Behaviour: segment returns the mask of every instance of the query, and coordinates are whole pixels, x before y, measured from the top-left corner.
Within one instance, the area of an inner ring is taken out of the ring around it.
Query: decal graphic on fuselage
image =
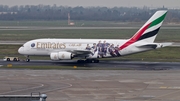
[[[95,43],[91,44],[93,45],[91,47],[90,44],[87,44],[86,48],[84,49],[89,50],[92,52],[92,56],[97,52],[98,52],[98,56],[101,57],[110,57],[108,56],[116,57],[121,56],[119,52],[119,45],[115,46],[114,46],[113,42],[112,44],[108,43],[105,41],[103,41],[103,44],[100,40],[97,44]]]
[[[88,44],[84,44],[84,45],[80,43],[69,43],[69,44],[58,42],[37,42],[35,46],[35,44],[31,44],[31,47],[36,47],[38,49],[65,49],[68,47],[66,46],[71,47],[82,47],[83,49],[83,46],[85,50],[88,50],[92,52],[91,56],[92,55],[93,57],[96,52],[98,55],[98,57],[116,57],[121,56],[119,50],[120,52],[119,47],[119,45],[116,45],[116,47],[113,43],[109,43],[105,41],[99,41],[96,43]]]

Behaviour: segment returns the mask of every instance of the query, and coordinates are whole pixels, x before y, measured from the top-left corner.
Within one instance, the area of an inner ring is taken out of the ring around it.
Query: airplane
[[[49,56],[51,60],[57,61],[61,60],[65,60],[78,59],[77,62],[80,63],[84,62],[89,63],[99,63],[99,59],[102,58],[108,58],[119,57],[128,55],[138,53],[155,49],[160,48],[171,45],[173,43],[154,43],[154,41],[161,26],[167,13],[167,10],[160,10],[155,13],[130,39],[55,39],[51,38],[37,39],[26,42],[23,46],[21,46],[18,50],[19,53],[26,56],[26,61],[28,62],[30,61],[29,56]]]

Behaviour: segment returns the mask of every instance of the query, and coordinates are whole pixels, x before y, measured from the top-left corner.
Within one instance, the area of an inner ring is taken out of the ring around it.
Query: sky
[[[40,4],[47,5],[51,5],[56,4],[58,6],[62,5],[63,6],[69,6],[74,7],[79,6],[88,7],[92,6],[109,7],[122,7],[120,6],[127,7],[141,7],[145,6],[154,8],[159,7],[163,7],[163,4],[165,7],[172,8],[180,8],[180,0],[0,0],[0,4],[3,5],[7,5],[11,6],[18,5],[36,5]]]

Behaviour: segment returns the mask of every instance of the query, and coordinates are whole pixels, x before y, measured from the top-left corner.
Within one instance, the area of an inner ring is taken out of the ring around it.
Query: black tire
[[[30,59],[26,59],[26,62],[30,62]]]
[[[86,59],[85,62],[88,63],[92,63],[92,60],[90,59]]]
[[[83,60],[78,60],[77,63],[85,63],[85,61]]]
[[[14,58],[13,61],[17,61],[17,58]]]
[[[77,59],[77,63],[80,63],[82,61],[78,60]]]
[[[94,60],[94,63],[99,63],[99,60]]]
[[[7,61],[10,61],[10,58],[7,58]]]

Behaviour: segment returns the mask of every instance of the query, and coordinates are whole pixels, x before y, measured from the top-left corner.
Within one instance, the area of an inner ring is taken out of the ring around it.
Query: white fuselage
[[[102,52],[101,53],[105,55],[102,57],[116,57],[111,55],[113,54],[109,52],[111,51],[110,48],[112,45],[113,49],[113,53],[117,55],[115,52],[117,48],[120,55],[117,56],[121,56],[135,53],[143,51],[151,50],[153,48],[139,48],[134,45],[142,44],[139,42],[137,42],[122,50],[119,49],[120,46],[124,44],[127,40],[123,40],[107,39],[35,39],[37,40],[32,40],[27,42],[21,47],[20,47],[18,51],[20,54],[27,55],[43,55],[50,56],[51,53],[56,52],[71,52],[74,50],[82,51],[80,50],[86,50],[87,46],[91,49],[88,49],[93,53],[91,54],[95,54],[95,50],[93,50],[92,46],[96,45],[96,51],[98,51],[100,53],[101,50]],[[103,45],[103,44],[107,44],[105,48],[102,48],[101,49],[97,46],[99,43]],[[97,58],[95,57],[94,57],[92,58]],[[102,56],[98,57],[99,58]],[[104,49],[104,51],[103,50]]]

